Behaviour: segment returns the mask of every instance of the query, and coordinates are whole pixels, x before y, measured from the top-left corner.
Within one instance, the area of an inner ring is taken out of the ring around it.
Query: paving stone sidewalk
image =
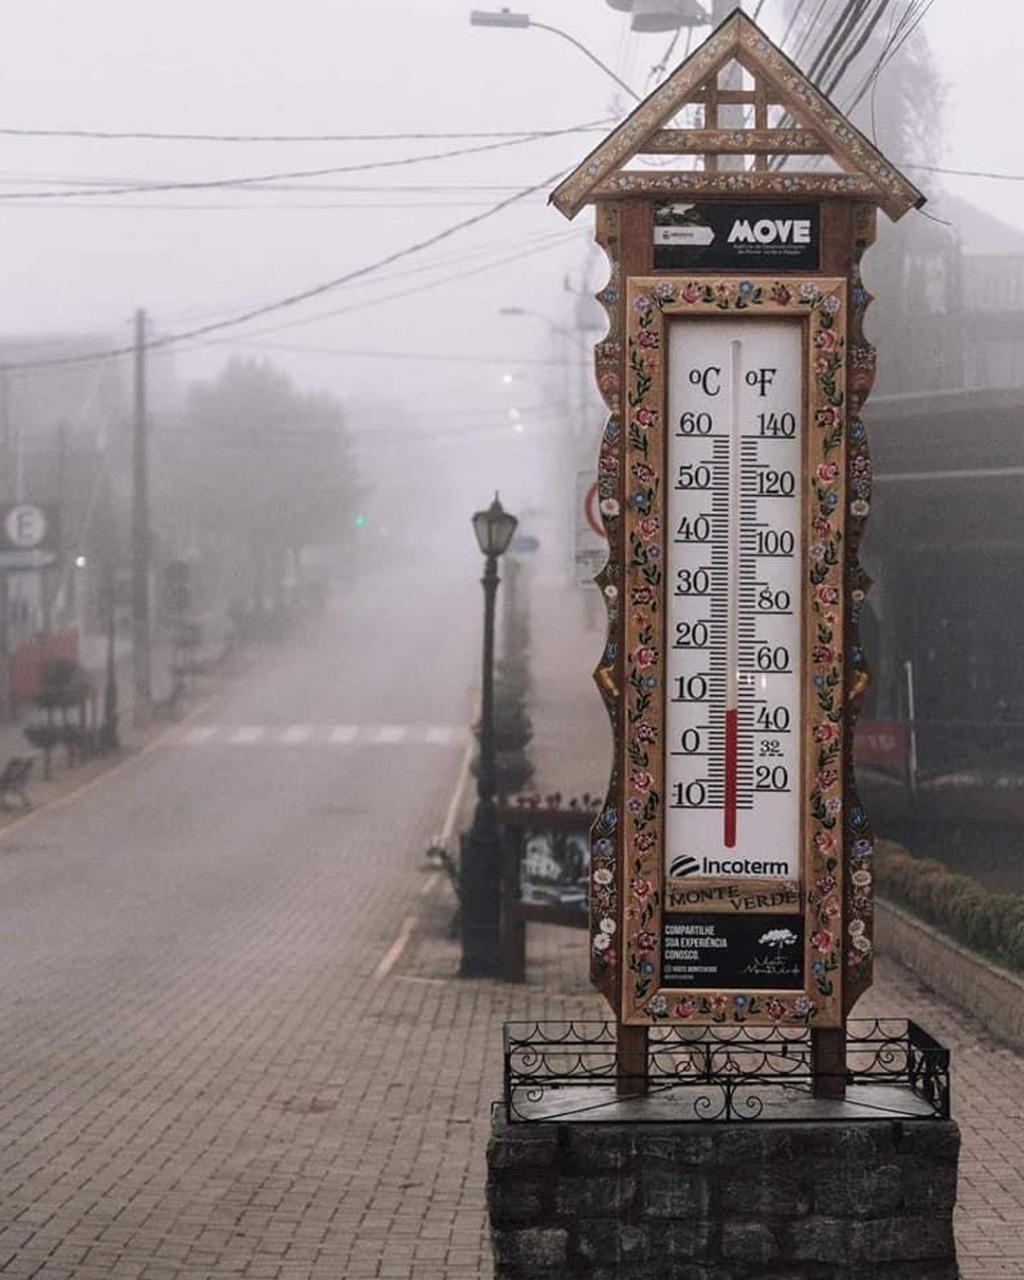
[[[1024,1280],[1024,1059],[994,1041],[968,1016],[946,1006],[908,973],[881,956],[873,989],[857,1009],[857,1015],[913,1018],[953,1051],[953,1113],[961,1129],[963,1142],[956,1226],[962,1280]],[[589,990],[583,932],[530,925],[527,983],[520,987],[488,982],[458,983],[456,945],[444,940],[445,908],[432,898],[393,982],[455,988],[467,1039],[460,1036],[458,1053],[468,1055],[473,1065],[472,1107],[463,1150],[469,1149],[469,1166],[460,1176],[464,1189],[463,1216],[481,1215],[481,1279],[490,1275],[481,1205],[488,1102],[500,1093],[500,1024],[518,1018],[558,1020],[605,1016],[605,1006]],[[600,653],[601,636],[582,627],[583,603],[559,590],[535,586],[533,607],[534,753],[540,790],[566,794],[603,793],[611,747],[607,719],[589,680],[588,663]]]
[[[282,881],[280,898],[249,929],[248,949],[212,938],[208,958],[167,1002],[188,1000],[196,1024],[174,1060],[167,1059],[155,1011],[125,1014],[124,1039],[140,1060],[103,1085],[117,1056],[107,1045],[101,1060],[87,1038],[88,1009],[76,1050],[95,1066],[95,1083],[48,1054],[52,1082],[26,1083],[23,1104],[12,1098],[11,1170],[27,1159],[30,1135],[40,1151],[39,1171],[15,1189],[18,1212],[0,1215],[0,1278],[11,1280],[489,1280],[492,1274],[484,1201],[485,1154],[491,1104],[501,1095],[501,1024],[521,1018],[564,1020],[605,1013],[587,983],[583,932],[530,925],[527,981],[520,985],[457,978],[458,944],[447,935],[453,904],[449,883],[421,857],[438,815],[426,812],[410,831],[394,816],[373,818],[373,841],[399,846],[413,887],[397,907],[390,884],[367,878],[356,902],[339,897],[337,861],[329,849],[310,857],[308,882]],[[1024,1279],[1021,1061],[883,960],[864,1012],[914,1017],[954,1051],[955,1115],[964,1137],[957,1229],[963,1280]],[[575,593],[534,585],[534,755],[540,788],[569,795],[604,791],[611,733],[588,673],[603,639],[582,625],[582,603]],[[347,930],[354,951],[374,958],[365,973],[344,967],[338,953]],[[24,1050],[13,1042],[4,1049],[13,1062]]]

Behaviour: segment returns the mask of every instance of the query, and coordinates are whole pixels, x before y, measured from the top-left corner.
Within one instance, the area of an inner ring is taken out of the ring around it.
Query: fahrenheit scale
[[[666,474],[670,574],[666,615],[666,871],[671,878],[796,879],[800,876],[801,753],[803,416],[802,331],[799,321],[743,319],[673,319],[668,327],[668,462]]]

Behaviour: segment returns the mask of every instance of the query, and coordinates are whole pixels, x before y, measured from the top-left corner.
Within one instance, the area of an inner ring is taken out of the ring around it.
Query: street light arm
[[[530,19],[529,26],[548,31],[560,36],[572,44],[620,86],[636,102],[642,101],[639,95],[609,67],[581,42],[569,33],[557,27]]]
[[[641,100],[639,95],[609,67],[581,42],[569,33],[557,27],[533,20],[526,13],[516,12],[504,8],[497,12],[478,10],[473,10],[470,14],[470,24],[479,26],[514,27],[518,28],[535,27],[558,35],[573,45],[603,71],[637,102]]]

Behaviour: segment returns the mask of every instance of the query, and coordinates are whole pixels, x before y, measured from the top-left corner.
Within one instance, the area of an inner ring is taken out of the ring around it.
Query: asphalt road
[[[366,1109],[334,1117],[356,1059],[364,1061],[388,1035],[373,1007],[371,981],[424,888],[423,851],[442,825],[464,761],[479,652],[479,587],[409,577],[366,579],[309,634],[272,653],[143,754],[0,838],[0,1276],[49,1280],[219,1276],[345,1276],[350,1269],[340,1253],[351,1232],[335,1221],[344,1194],[377,1119],[371,1072]]]

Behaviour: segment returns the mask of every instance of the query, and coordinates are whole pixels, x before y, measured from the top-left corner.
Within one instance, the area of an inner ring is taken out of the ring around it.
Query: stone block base
[[[488,1149],[488,1203],[497,1280],[822,1280],[958,1280],[952,1223],[960,1132],[952,1121],[934,1120],[680,1124],[571,1121],[509,1124],[497,1107]]]

